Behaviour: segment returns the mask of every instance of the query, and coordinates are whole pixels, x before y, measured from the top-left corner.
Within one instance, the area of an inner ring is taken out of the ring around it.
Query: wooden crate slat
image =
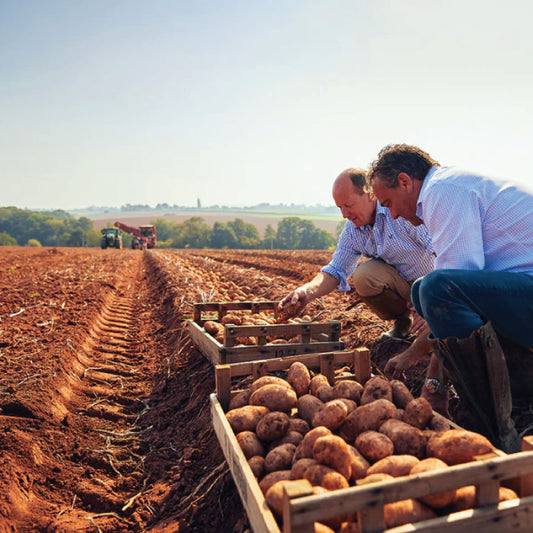
[[[254,533],[281,533],[273,515],[268,507],[254,475],[237,441],[215,394],[210,394],[211,415],[214,429],[230,469],[242,502],[247,514]]]
[[[325,520],[334,516],[355,512],[365,507],[385,504],[409,498],[415,498],[434,493],[455,489],[462,486],[473,485],[479,485],[489,481],[505,479],[533,471],[533,452],[522,452],[501,457],[449,467],[440,471],[425,472],[410,477],[379,482],[366,486],[351,487],[346,489],[338,490],[325,495],[302,498],[292,502],[293,518],[297,524],[305,522]],[[367,531],[363,526],[363,533]]]

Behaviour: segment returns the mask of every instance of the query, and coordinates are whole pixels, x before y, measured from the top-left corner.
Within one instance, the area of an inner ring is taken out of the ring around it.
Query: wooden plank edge
[[[258,483],[236,439],[232,429],[215,394],[210,394],[211,416],[214,429],[227,462],[232,473],[233,478],[254,533],[281,533],[276,521],[267,505]]]

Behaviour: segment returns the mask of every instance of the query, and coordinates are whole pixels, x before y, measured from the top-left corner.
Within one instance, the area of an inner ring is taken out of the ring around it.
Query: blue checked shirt
[[[339,281],[338,290],[345,291],[350,289],[348,279],[355,269],[361,256],[381,259],[397,269],[399,273],[406,281],[411,282],[433,270],[434,264],[434,256],[429,235],[424,225],[414,226],[402,218],[392,219],[389,210],[383,207],[377,202],[375,225],[365,225],[357,228],[351,221],[347,221],[338,241],[337,246],[330,263],[320,270],[333,276]]]
[[[425,178],[417,203],[417,216],[423,220],[431,236],[433,247],[437,254],[435,269],[489,270],[533,274],[533,194],[515,184],[472,174],[456,168],[434,166]]]

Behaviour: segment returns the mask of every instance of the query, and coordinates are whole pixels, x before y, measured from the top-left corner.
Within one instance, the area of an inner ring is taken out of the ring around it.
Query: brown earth
[[[330,259],[330,252],[276,251],[157,250],[153,251],[3,247],[0,262],[0,532],[68,533],[73,532],[244,532],[250,527],[211,424],[208,397],[214,389],[213,366],[191,345],[185,322],[192,317],[194,301],[277,300],[311,277]],[[405,347],[401,344],[376,342],[380,333],[388,327],[350,294],[331,294],[312,303],[308,311],[313,320],[340,319],[346,347],[367,346],[373,352],[374,371],[379,373],[390,356]],[[410,387],[417,396],[425,360],[405,376]]]

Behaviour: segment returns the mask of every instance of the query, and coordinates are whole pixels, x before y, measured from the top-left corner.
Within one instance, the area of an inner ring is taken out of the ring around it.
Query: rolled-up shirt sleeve
[[[337,289],[341,291],[347,291],[351,288],[349,284],[348,279],[354,271],[362,254],[355,250],[353,246],[353,238],[350,234],[351,229],[354,228],[353,223],[347,223],[344,228],[339,238],[337,246],[330,263],[320,270],[336,278],[339,282]]]

